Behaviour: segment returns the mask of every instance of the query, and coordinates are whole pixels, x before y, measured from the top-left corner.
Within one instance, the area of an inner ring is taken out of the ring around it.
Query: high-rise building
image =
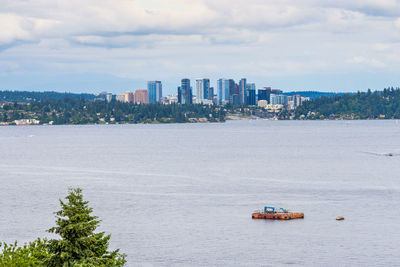
[[[177,99],[179,104],[183,103],[182,102],[182,95],[181,88],[179,85],[177,88]]]
[[[247,102],[246,100],[247,105],[256,105],[256,90],[254,89],[248,89],[247,92]]]
[[[271,89],[271,93],[274,94],[278,95],[282,94],[282,90],[278,89]]]
[[[192,89],[190,85],[190,79],[186,79],[186,78],[181,80],[181,86],[182,87],[178,88],[178,96],[180,93],[180,103],[183,104],[192,104]]]
[[[264,87],[263,89],[259,89],[258,92],[258,98],[259,102],[261,100],[265,100],[269,102],[270,104],[270,96],[272,91],[271,87]]]
[[[111,102],[112,101],[112,97],[113,97],[112,93],[106,93],[105,95],[105,99],[107,102]]]
[[[127,91],[126,93],[125,91],[124,97],[125,95],[124,102],[129,103],[133,103],[134,101],[134,96],[133,92],[129,91]]]
[[[149,81],[147,82],[148,92],[148,102],[151,103],[157,103],[161,102],[162,94],[162,85],[161,81]]]
[[[134,102],[138,104],[147,104],[148,102],[148,90],[136,90],[134,96]]]
[[[221,105],[223,101],[223,87],[224,79],[218,79],[217,83],[218,95],[218,103]]]
[[[242,78],[239,83],[239,99],[240,105],[246,105],[247,92],[247,80],[246,78]]]
[[[293,95],[294,107],[297,107],[301,105],[302,103],[302,99],[301,95]]]
[[[275,105],[280,105],[278,104],[286,106],[288,105],[288,96],[284,95],[280,95],[272,94],[270,96],[270,104]]]
[[[208,94],[208,100],[214,100],[214,87],[209,87]]]
[[[209,98],[210,80],[206,78],[204,79],[196,79],[196,87],[197,95],[196,93],[197,101],[198,103],[202,103],[204,99],[205,100],[209,99]]]

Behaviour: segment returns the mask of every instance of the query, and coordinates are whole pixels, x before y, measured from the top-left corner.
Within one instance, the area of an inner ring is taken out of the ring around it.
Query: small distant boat
[[[344,220],[344,217],[340,216],[335,219],[339,221]]]
[[[290,212],[287,210],[282,208],[268,207],[264,207],[264,211],[255,211],[252,215],[252,219],[260,219],[279,220],[283,220],[300,219],[304,218],[304,213],[296,212]]]

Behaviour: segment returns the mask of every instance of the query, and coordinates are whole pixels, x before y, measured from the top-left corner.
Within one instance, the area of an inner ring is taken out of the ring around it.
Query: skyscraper
[[[246,101],[247,105],[256,105],[256,90],[254,89],[247,89],[247,99]]]
[[[224,105],[230,102],[232,103],[234,99],[238,99],[238,94],[236,94],[236,85],[233,79],[227,79],[222,78],[217,81],[218,88],[218,99],[220,104]],[[237,97],[234,97],[235,94]]]
[[[208,94],[208,100],[213,100],[214,98],[214,87],[209,87]]]
[[[181,85],[180,89],[181,97],[181,104],[192,104],[192,89],[190,85],[190,79],[186,79],[186,78],[181,80]],[[179,94],[179,91],[178,92]]]
[[[148,92],[148,102],[151,103],[157,103],[161,101],[162,95],[162,85],[161,81],[149,81],[147,82]]]
[[[240,105],[246,105],[247,95],[247,91],[246,93],[247,87],[247,82],[246,78],[242,78],[239,83],[239,101]]]
[[[210,86],[210,80],[208,79],[196,79],[196,89],[197,93],[196,95],[198,103],[201,103],[205,100],[209,99],[209,95],[208,97]]]
[[[221,105],[223,102],[223,87],[224,79],[218,79],[217,83],[218,95],[218,103]]]

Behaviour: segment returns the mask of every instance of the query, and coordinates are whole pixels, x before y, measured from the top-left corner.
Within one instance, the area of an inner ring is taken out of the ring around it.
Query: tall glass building
[[[204,100],[209,99],[210,81],[209,79],[196,79],[196,95],[198,103],[200,103]]]
[[[246,105],[247,95],[247,82],[246,78],[242,78],[239,83],[239,101],[240,105]]]
[[[181,82],[180,92],[181,94],[181,104],[192,104],[192,89],[190,85],[190,79],[182,79]]]
[[[147,82],[148,92],[148,103],[156,103],[161,102],[162,94],[162,85],[161,81],[149,81]]]

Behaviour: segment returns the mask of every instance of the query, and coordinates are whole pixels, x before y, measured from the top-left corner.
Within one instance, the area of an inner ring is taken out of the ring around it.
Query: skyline
[[[400,39],[400,3],[394,0],[370,1],[331,1],[299,0],[294,4],[289,1],[248,0],[226,1],[194,0],[150,1],[89,1],[84,6],[77,0],[52,3],[31,0],[27,1],[6,1],[0,9],[0,22],[6,26],[0,33],[0,90],[47,90],[79,92],[97,92],[102,90],[117,93],[130,89],[146,89],[146,82],[152,80],[162,80],[165,94],[174,93],[182,76],[193,80],[206,76],[211,79],[211,86],[216,87],[216,81],[222,77],[238,80],[244,76],[259,87],[270,86],[286,91],[309,90],[341,92],[375,90],[400,84],[399,57]]]

